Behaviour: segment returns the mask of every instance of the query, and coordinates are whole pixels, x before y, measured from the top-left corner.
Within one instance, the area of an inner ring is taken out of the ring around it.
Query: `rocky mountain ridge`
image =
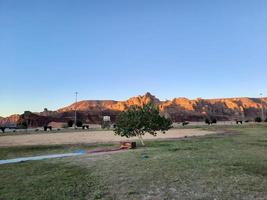
[[[261,106],[262,104],[266,117],[267,105],[267,98],[250,98],[246,97],[238,98],[229,98],[207,99],[198,98],[191,100],[183,97],[175,98],[171,100],[161,101],[153,95],[147,92],[146,94],[130,98],[125,101],[103,100],[84,100],[59,109],[55,111],[50,111],[46,109],[42,112],[38,113],[27,114],[27,118],[32,126],[39,126],[50,121],[66,122],[67,121],[73,119],[74,113],[76,109],[78,118],[85,123],[101,123],[103,116],[107,115],[111,116],[111,120],[115,121],[116,116],[121,112],[126,110],[134,105],[141,106],[147,103],[152,102],[158,106],[161,112],[169,116],[173,121],[178,122],[186,120],[193,121],[201,121],[207,118],[212,117],[221,120],[236,120],[234,119],[252,120],[256,117],[261,115]],[[26,117],[23,115],[13,115],[6,118],[0,118],[0,124],[21,122]]]

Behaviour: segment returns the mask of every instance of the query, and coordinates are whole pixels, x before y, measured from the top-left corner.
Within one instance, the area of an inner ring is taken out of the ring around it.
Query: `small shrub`
[[[82,127],[83,125],[82,121],[78,120],[77,119],[76,126],[78,127]]]
[[[217,123],[217,119],[215,118],[210,118],[212,119],[206,118],[205,121],[205,123],[211,125],[212,124],[216,124]]]
[[[209,119],[207,118],[206,117],[205,122],[206,124],[210,124],[211,123]]]
[[[217,123],[217,119],[215,118],[214,117],[211,121],[212,124],[216,124]]]
[[[258,123],[262,122],[262,118],[260,117],[256,117],[255,120],[255,122],[259,122]]]
[[[0,129],[4,134],[5,132],[5,127],[0,127]]]
[[[82,129],[89,129],[89,125],[84,125],[83,124]]]
[[[27,129],[28,128],[28,124],[26,120],[25,120],[21,121],[21,122],[17,124],[17,127],[21,129]]]
[[[72,127],[74,123],[74,121],[72,120],[70,120],[68,122],[67,121],[68,127]]]
[[[44,126],[44,131],[48,131],[46,130],[50,129],[48,130],[52,131],[52,126]]]
[[[188,121],[184,121],[183,123],[182,121],[182,126],[185,126],[189,124],[189,122]]]

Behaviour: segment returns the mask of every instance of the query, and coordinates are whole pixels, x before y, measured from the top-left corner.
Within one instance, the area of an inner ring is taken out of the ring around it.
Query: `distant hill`
[[[169,116],[173,121],[178,122],[186,120],[193,121],[202,121],[208,117],[213,117],[218,119],[216,120],[236,120],[234,119],[253,120],[256,116],[260,116],[261,110],[261,99],[244,97],[240,98],[230,98],[208,99],[204,99],[200,98],[192,100],[185,98],[175,98],[171,100],[161,101],[153,95],[149,93],[145,93],[147,94],[133,97],[125,101],[103,100],[84,100],[59,109],[55,111],[49,111],[46,109],[42,112],[29,114],[27,119],[32,126],[41,126],[45,123],[52,121],[66,122],[69,120],[73,119],[75,109],[77,109],[77,115],[79,119],[86,123],[100,123],[103,116],[107,115],[111,116],[111,120],[115,121],[116,116],[121,112],[129,108],[134,105],[141,106],[147,103],[152,102],[158,105],[161,112]],[[11,123],[16,123],[25,119],[25,115],[13,115],[6,118],[0,118],[0,124]],[[262,98],[265,115],[266,117],[267,105],[267,98]]]
[[[0,119],[0,124],[11,125],[16,124],[18,121],[20,117],[20,115],[16,114],[12,115],[9,116],[4,118],[2,116]]]

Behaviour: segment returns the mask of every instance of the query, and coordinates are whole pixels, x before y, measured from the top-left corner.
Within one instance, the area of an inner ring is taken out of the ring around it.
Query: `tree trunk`
[[[145,147],[144,139],[143,141],[142,135],[138,135],[138,137],[143,147],[144,145]]]

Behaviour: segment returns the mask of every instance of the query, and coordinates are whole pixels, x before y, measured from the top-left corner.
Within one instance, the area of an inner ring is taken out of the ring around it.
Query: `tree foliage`
[[[67,121],[68,127],[72,127],[74,123],[74,121],[72,120],[70,120],[68,122]]]
[[[212,124],[216,124],[217,123],[217,119],[213,117],[209,118],[207,118],[205,119],[205,123],[211,125]]]
[[[76,126],[78,127],[82,127],[83,123],[82,121],[78,120],[77,119]]]
[[[23,129],[27,129],[28,127],[28,125],[27,120],[24,120],[20,121],[18,124],[17,122],[17,127]]]
[[[260,122],[258,123],[262,122],[262,118],[260,117],[256,117],[255,120],[255,122]]]
[[[143,145],[144,145],[144,143],[142,137],[146,133],[148,133],[155,136],[157,135],[157,131],[161,131],[164,132],[169,129],[171,128],[172,123],[170,119],[165,118],[165,117],[160,115],[159,110],[154,104],[150,103],[148,104],[147,104],[142,107],[134,106],[132,107],[128,110],[123,112],[117,117],[116,122],[115,134],[120,136],[130,138],[128,137],[133,137],[137,136],[140,140]]]
[[[207,118],[205,118],[205,122],[206,124],[210,124],[211,123],[209,119]]]
[[[211,121],[212,124],[216,124],[217,123],[217,119],[216,118],[212,118]]]

